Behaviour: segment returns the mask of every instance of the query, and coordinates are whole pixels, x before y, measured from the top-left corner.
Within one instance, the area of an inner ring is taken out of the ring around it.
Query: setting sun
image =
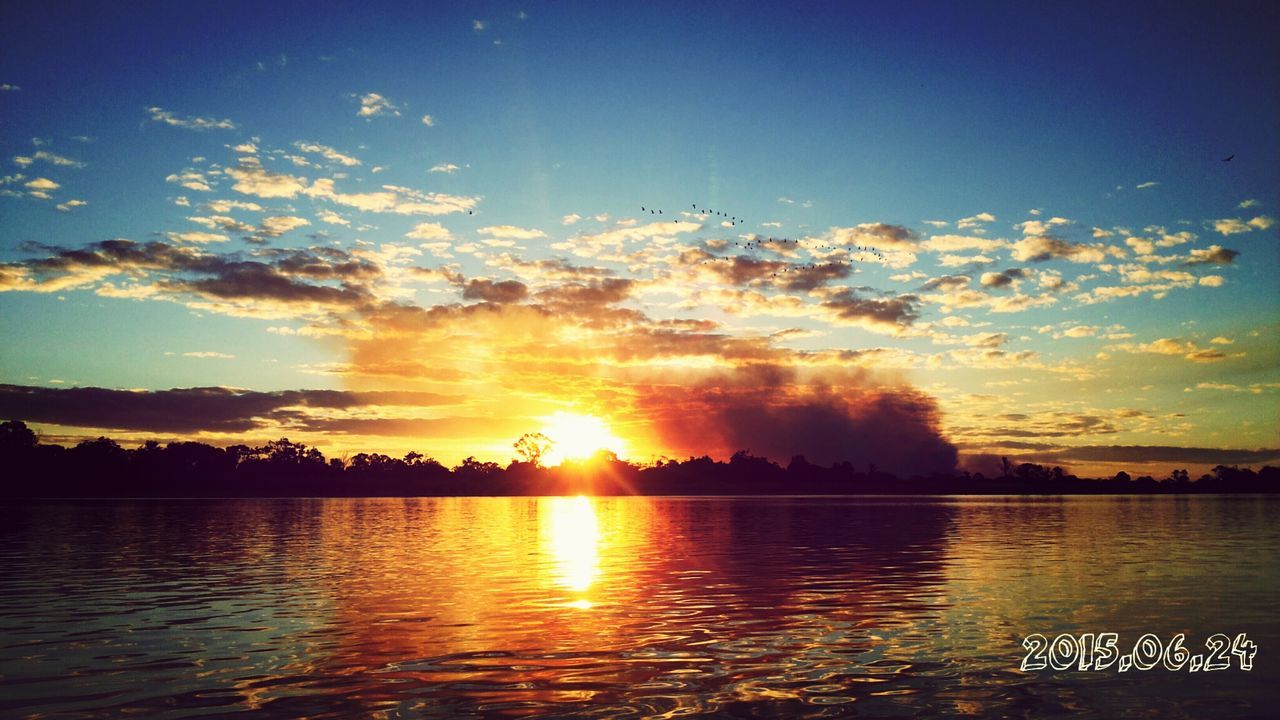
[[[584,415],[558,411],[554,414],[544,418],[545,424],[540,431],[554,443],[543,459],[547,465],[558,465],[567,460],[580,460],[588,458],[601,451],[607,450],[621,455],[625,448],[625,442],[616,436],[601,419],[593,415]]]

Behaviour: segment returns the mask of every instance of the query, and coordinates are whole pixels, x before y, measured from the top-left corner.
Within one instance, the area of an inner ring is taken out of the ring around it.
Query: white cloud
[[[416,225],[404,236],[411,239],[428,240],[451,240],[452,238],[450,231],[438,223],[432,223],[420,223]]]
[[[26,167],[37,161],[43,161],[54,165],[81,168],[85,167],[85,163],[41,150],[40,150],[29,156],[15,156],[12,161],[21,166]]]
[[[1135,189],[1147,189],[1155,187],[1159,185],[1159,182],[1153,181],[1148,181],[1135,186]]]
[[[311,224],[309,220],[300,217],[292,216],[271,216],[263,219],[258,230],[258,234],[267,237],[278,237],[291,230]]]
[[[1238,208],[1242,209],[1246,209],[1252,207],[1258,206],[1259,202],[1255,199],[1247,199],[1238,204]]]
[[[192,169],[188,169],[178,173],[169,175],[165,178],[166,182],[176,183],[188,189],[206,192],[213,191],[207,178],[203,173]]]
[[[1228,218],[1215,220],[1212,225],[1214,230],[1225,236],[1249,232],[1256,229],[1267,230],[1277,222],[1272,217],[1261,215],[1246,221],[1239,218]]]
[[[422,124],[429,127],[433,127],[435,124],[435,120],[433,116],[429,114],[422,116],[421,120]]]
[[[224,242],[228,240],[227,236],[222,234],[197,231],[189,232],[166,232],[165,235],[168,239],[174,242],[186,242],[199,244],[203,244],[215,242]]]
[[[932,235],[923,245],[924,249],[936,252],[951,252],[965,250],[991,251],[1003,247],[1007,244],[1005,241],[978,237],[955,235]]]
[[[301,151],[314,154],[318,154],[330,161],[338,163],[345,166],[356,166],[361,165],[361,161],[355,157],[342,153],[331,147],[316,143],[299,141],[293,144]]]
[[[572,225],[576,223],[582,219],[582,216],[576,213],[573,213],[562,216],[562,224],[567,225]]]
[[[533,239],[547,237],[543,231],[534,229],[525,229],[510,225],[503,225],[501,226],[492,226],[481,228],[477,232],[499,238],[516,239]]]
[[[350,222],[337,213],[329,210],[321,210],[316,213],[318,219],[328,224],[349,226]]]
[[[231,147],[232,151],[241,154],[257,154],[258,150],[257,146],[251,142],[247,142],[245,143],[241,143]]]
[[[253,226],[235,219],[231,217],[222,215],[215,215],[211,216],[188,216],[188,220],[212,230],[217,229],[232,232],[251,232],[254,230]]]
[[[400,116],[399,108],[392,103],[389,99],[377,93],[368,93],[359,97],[361,107],[358,113],[358,117],[370,118],[385,115]]]
[[[996,221],[997,218],[992,214],[988,212],[982,212],[975,215],[958,220],[956,224],[958,228],[967,229],[981,226],[981,223],[988,223]]]
[[[195,351],[193,352],[186,352],[182,354],[183,357],[207,359],[234,359],[236,355],[213,351]]]
[[[228,119],[217,120],[213,118],[199,117],[190,117],[180,118],[170,112],[157,107],[150,107],[148,111],[153,121],[163,123],[171,126],[197,130],[222,129],[235,129],[237,125]]]
[[[457,165],[452,163],[439,163],[430,168],[429,172],[434,173],[439,173],[452,174],[461,168]]]
[[[4,83],[0,85],[0,91],[7,92],[16,91],[20,91],[22,87],[8,83]]]
[[[235,200],[215,200],[204,204],[206,208],[215,213],[224,213],[234,210],[242,210],[254,212],[260,212],[264,210],[258,203]]]
[[[472,19],[472,30],[478,32],[483,31],[487,28],[487,24],[485,21],[478,19]]]
[[[231,189],[245,194],[265,198],[291,198],[307,190],[305,178],[279,173],[265,169],[257,158],[241,158],[239,166],[226,168],[223,172],[237,181]]]
[[[383,184],[382,191],[348,194],[337,191],[333,179],[323,178],[315,181],[310,188],[305,189],[304,194],[311,197],[328,199],[333,202],[369,212],[392,213],[406,215],[442,215],[470,210],[478,204],[478,198],[437,193],[425,193],[408,188]]]
[[[41,192],[47,192],[55,190],[61,187],[60,184],[47,178],[39,177],[25,183],[25,187],[31,190]]]
[[[55,209],[61,212],[69,212],[74,208],[84,206],[88,204],[86,201],[76,199],[72,199],[55,206]]]
[[[1046,221],[1036,220],[1029,220],[1014,225],[1014,227],[1021,230],[1024,234],[1029,236],[1036,235],[1043,235],[1049,232],[1054,227],[1069,224],[1069,220],[1059,217],[1053,217]]]

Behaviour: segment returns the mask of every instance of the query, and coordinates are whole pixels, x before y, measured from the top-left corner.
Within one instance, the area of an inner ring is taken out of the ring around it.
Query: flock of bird
[[[733,242],[733,247],[750,252],[765,249],[775,249],[788,246],[799,247],[803,244],[797,239],[766,237],[768,238],[754,237],[753,239]],[[808,247],[812,250],[831,252],[843,251],[852,255],[857,254],[858,258],[870,255],[882,261],[887,257],[874,247],[852,244],[840,245],[822,244]],[[692,215],[723,218],[731,227],[745,221],[730,213],[704,207],[700,209],[696,203],[691,203]],[[780,274],[824,267],[835,267],[841,263],[826,262],[801,265],[789,265],[771,274],[775,278]],[[703,265],[722,262],[734,262],[737,256],[724,256],[705,259],[698,264]],[[665,215],[663,209],[646,206],[640,206],[641,213],[647,213],[654,216]]]
[[[694,212],[689,214],[700,215],[715,216],[727,219],[731,226],[735,226],[742,221],[735,216],[731,216],[729,213],[705,208],[699,209],[695,202],[691,206]],[[641,206],[641,213],[647,213],[653,215],[664,215],[663,210]],[[680,223],[679,218],[674,221]]]

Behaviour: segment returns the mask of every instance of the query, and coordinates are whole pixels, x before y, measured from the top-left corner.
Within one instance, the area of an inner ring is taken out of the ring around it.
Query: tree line
[[[1000,476],[988,477],[976,473],[900,478],[868,466],[863,470],[846,461],[822,467],[797,456],[784,466],[744,450],[721,462],[706,456],[639,465],[605,452],[592,459],[545,468],[540,461],[550,442],[538,434],[525,435],[513,445],[516,457],[506,466],[469,457],[451,468],[416,451],[399,458],[373,452],[328,459],[316,448],[282,438],[256,448],[241,444],[219,447],[193,441],[162,443],[150,440],[131,450],[106,437],[84,440],[71,447],[40,442],[35,433],[19,420],[0,423],[0,462],[5,468],[0,494],[11,498],[56,497],[280,497],[530,495],[596,494],[600,495],[901,494],[1085,494],[1278,492],[1280,468],[1267,466],[1258,471],[1221,465],[1195,480],[1184,470],[1175,470],[1165,479],[1119,473],[1110,479],[1080,479],[1056,467],[1005,462]]]

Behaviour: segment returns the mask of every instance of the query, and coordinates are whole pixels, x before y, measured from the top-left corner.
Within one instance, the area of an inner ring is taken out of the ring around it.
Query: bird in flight
[[[1232,154],[1227,157],[1222,159],[1223,162],[1228,162],[1232,160],[1234,158],[1234,154]]]

